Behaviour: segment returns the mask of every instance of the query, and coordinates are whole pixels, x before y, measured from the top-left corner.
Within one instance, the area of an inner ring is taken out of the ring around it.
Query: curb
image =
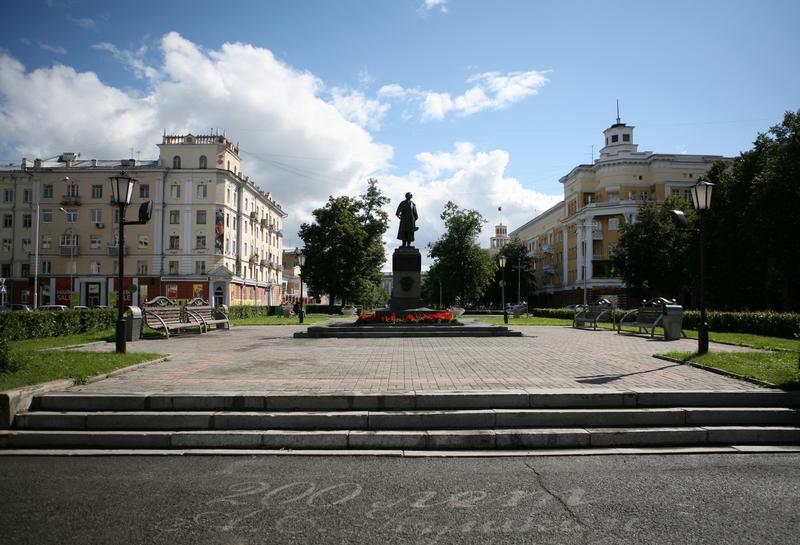
[[[663,355],[656,354],[651,357],[669,362],[676,363],[693,367],[714,373],[768,388],[780,389],[780,387],[772,383],[758,379],[754,377],[742,375],[725,370],[717,368],[686,360],[681,360]]]
[[[47,392],[65,390],[80,383],[74,379],[59,379],[53,381],[20,387],[15,389],[0,392],[0,429],[11,429],[16,414],[28,410],[34,397]],[[168,360],[168,356],[125,367],[106,373],[89,377],[85,383],[93,383],[123,373]]]

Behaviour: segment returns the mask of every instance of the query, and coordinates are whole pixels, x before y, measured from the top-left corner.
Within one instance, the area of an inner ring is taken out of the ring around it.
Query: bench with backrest
[[[173,300],[164,296],[159,296],[149,301],[146,301],[143,310],[144,317],[146,325],[154,330],[163,332],[168,339],[171,332],[192,329],[198,329],[202,331],[203,325],[196,317],[188,316],[184,321],[184,314],[180,306]]]
[[[598,322],[603,321],[609,321],[608,318],[611,317],[612,325],[612,329],[614,329],[613,322],[613,307],[609,301],[602,299],[594,304],[586,305],[578,305],[575,310],[575,314],[573,320],[573,328],[583,328],[589,323],[594,331],[598,328]]]
[[[208,331],[210,325],[214,325],[216,329],[230,329],[230,324],[228,316],[223,309],[216,309],[208,304],[203,298],[198,297],[188,302],[186,306],[187,315],[192,316],[201,322],[206,332]]]
[[[671,304],[671,301],[661,298],[657,298],[644,303],[639,308],[628,311],[622,318],[617,325],[617,329],[618,333],[622,333],[622,326],[637,327],[640,334],[644,328],[646,333],[649,329],[650,337],[654,336],[655,328],[662,324],[664,313],[664,304]]]

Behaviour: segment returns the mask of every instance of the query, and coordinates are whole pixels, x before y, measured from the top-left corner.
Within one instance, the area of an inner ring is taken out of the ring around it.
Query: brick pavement
[[[119,393],[162,392],[200,393],[207,392],[380,392],[426,390],[497,390],[527,388],[556,389],[754,389],[753,385],[697,369],[652,358],[652,354],[674,351],[692,351],[697,347],[694,340],[664,341],[616,334],[609,331],[574,330],[568,327],[518,326],[525,336],[518,338],[406,338],[384,339],[294,339],[290,336],[301,326],[276,326],[248,327],[240,326],[227,331],[213,331],[205,335],[192,334],[128,343],[128,351],[170,353],[170,361],[125,373],[95,383],[74,387],[76,391]],[[712,343],[712,350],[745,350],[741,348]],[[113,342],[92,349],[113,351]]]

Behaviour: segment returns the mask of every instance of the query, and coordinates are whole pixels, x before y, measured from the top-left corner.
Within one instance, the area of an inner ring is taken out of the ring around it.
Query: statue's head
[[[405,195],[406,200],[407,199],[410,199],[414,196],[409,192],[408,191]]]

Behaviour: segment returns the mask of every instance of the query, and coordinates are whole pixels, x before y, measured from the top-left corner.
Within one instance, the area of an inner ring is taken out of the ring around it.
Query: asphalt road
[[[176,543],[273,544],[488,544],[515,543],[796,544],[800,527],[800,455],[774,454],[766,455],[620,456],[523,458],[246,457],[0,457],[0,544]]]

